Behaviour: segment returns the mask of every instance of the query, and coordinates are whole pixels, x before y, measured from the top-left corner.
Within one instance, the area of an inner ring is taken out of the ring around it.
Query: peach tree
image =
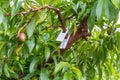
[[[120,25],[119,20],[120,0],[0,0],[0,80],[104,80],[102,79],[109,80],[118,80],[120,77]]]

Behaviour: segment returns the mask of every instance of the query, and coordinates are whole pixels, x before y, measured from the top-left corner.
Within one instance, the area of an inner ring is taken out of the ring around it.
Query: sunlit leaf
[[[34,74],[35,73],[30,73],[26,75],[23,79],[25,80],[29,80]]]
[[[4,18],[3,12],[2,11],[0,7],[0,24],[3,22]]]
[[[16,6],[15,3],[12,7],[11,14],[11,19],[16,15],[20,8],[23,2],[23,0],[17,0]]]
[[[111,0],[114,5],[118,8],[120,8],[120,0]]]
[[[35,71],[39,61],[40,61],[40,58],[38,57],[34,57],[36,58],[33,58],[32,62],[30,64],[29,68],[29,72],[32,73]]]
[[[41,18],[36,21],[36,25],[37,25],[45,20],[46,16],[42,16]]]
[[[105,0],[104,5],[105,6],[104,9],[105,9],[105,13],[109,21],[113,21],[111,20],[115,19],[116,15],[115,16],[116,12],[116,11],[112,4],[109,0]]]
[[[29,38],[32,36],[35,28],[36,17],[33,17],[32,20],[28,25],[27,27],[26,25],[26,29],[28,37]]]
[[[120,32],[118,32],[116,33],[118,45],[118,47],[120,53]]]
[[[62,80],[62,78],[63,77],[55,76],[54,80]]]
[[[58,45],[57,47],[54,43],[48,42],[48,46],[49,45],[55,48],[58,53],[59,55],[60,53],[60,49],[59,51]]]
[[[81,80],[82,78],[82,74],[80,70],[75,67],[72,67],[71,70],[73,73],[74,71],[75,77],[77,80]]]
[[[40,76],[39,80],[49,80],[49,73],[47,69],[46,68],[42,68],[40,72]]]
[[[77,27],[75,21],[74,24],[74,28],[73,37],[75,35],[77,31]]]
[[[35,40],[33,36],[31,39],[30,39],[26,42],[30,53],[31,53],[35,45]]]
[[[10,74],[9,69],[7,64],[5,64],[4,68],[4,72],[6,76],[6,77],[10,77]]]
[[[4,18],[3,22],[4,21],[3,23],[4,27],[4,34],[6,35],[7,34],[8,26],[8,22],[7,18]]]
[[[102,74],[103,76],[102,72],[103,72],[100,67],[98,67],[98,70],[99,80],[103,79],[102,78]]]
[[[120,28],[120,24],[117,24],[116,27],[119,28]]]
[[[45,57],[46,61],[49,59],[50,55],[50,48],[49,47],[45,47]]]
[[[43,40],[46,41],[49,39],[50,35],[48,34],[43,34]]]
[[[20,77],[16,74],[18,73],[13,72],[15,71],[10,70],[10,76],[13,78],[18,79]]]
[[[97,7],[96,8],[96,12],[97,20],[100,21],[102,20],[103,14],[104,2],[106,0],[98,0]]]
[[[67,62],[61,62],[59,63],[55,66],[55,68],[54,73],[57,74],[62,68],[66,66],[66,67],[70,68],[72,66]]]
[[[7,45],[5,43],[0,50],[0,59],[2,60],[6,57],[7,49]]]
[[[95,22],[96,12],[96,8],[97,4],[95,3],[92,10],[88,19],[88,25],[90,32],[91,32],[94,26]]]
[[[72,80],[72,74],[69,72],[65,72],[64,75],[63,80]]]
[[[78,9],[80,5],[79,1],[76,5],[75,3],[73,7],[72,5],[73,10],[77,13],[78,13]]]
[[[96,50],[98,46],[99,43],[96,41],[94,43],[94,50]]]

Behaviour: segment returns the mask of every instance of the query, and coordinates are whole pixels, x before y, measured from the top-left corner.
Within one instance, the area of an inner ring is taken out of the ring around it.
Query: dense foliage
[[[15,80],[13,79],[20,80],[118,80],[120,77],[120,32],[118,29],[120,28],[120,24],[117,23],[119,16],[120,4],[120,0],[0,0],[0,80]],[[58,48],[61,43],[62,42],[56,41],[56,39],[61,31],[66,31],[66,27],[68,31],[68,35],[72,35],[70,37],[71,41],[68,42],[72,45],[67,44],[69,48],[62,49]],[[86,35],[80,31],[85,31],[82,29],[86,29],[91,35],[84,36]],[[82,28],[79,32],[79,29],[82,25]],[[88,31],[87,27],[90,29]]]

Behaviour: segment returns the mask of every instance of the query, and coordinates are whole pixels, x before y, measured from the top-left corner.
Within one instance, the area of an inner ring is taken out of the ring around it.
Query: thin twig
[[[46,27],[42,29],[42,31],[47,30],[52,28],[56,29],[54,28],[62,27],[60,26],[48,26],[50,27]]]
[[[24,15],[28,14],[32,12],[37,12],[44,9],[50,9],[54,11],[55,11],[58,16],[58,18],[61,23],[61,27],[63,30],[63,32],[66,32],[65,22],[63,18],[62,17],[60,9],[51,7],[52,6],[44,6],[39,8],[33,9],[32,9],[22,12],[16,14],[18,15],[22,15],[20,14]],[[11,14],[6,14],[6,16],[11,16]]]
[[[66,19],[65,17],[65,21],[74,17],[76,14],[72,14],[74,15],[68,16]]]

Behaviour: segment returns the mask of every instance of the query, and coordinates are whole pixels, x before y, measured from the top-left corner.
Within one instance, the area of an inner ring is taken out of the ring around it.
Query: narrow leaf
[[[118,45],[118,49],[120,53],[120,32],[117,32],[116,34]]]
[[[6,77],[10,77],[9,69],[7,64],[5,64],[4,68],[4,72],[6,76]]]
[[[76,22],[74,22],[74,29],[73,36],[76,34],[77,30]]]
[[[0,24],[3,22],[4,16],[2,11],[0,7]]]
[[[55,48],[58,53],[59,54],[60,54],[60,50],[59,50],[58,46],[57,46],[53,43],[50,42],[47,44]]]
[[[18,61],[18,65],[22,72],[23,72],[23,67]]]
[[[31,73],[33,73],[35,70],[39,61],[40,61],[40,58],[38,56],[34,58],[30,64],[29,71]]]
[[[11,14],[11,19],[16,15],[20,8],[23,2],[23,0],[17,0],[16,6],[15,3],[12,7]]]
[[[10,71],[10,76],[13,78],[18,79],[18,74],[11,70]]]
[[[50,48],[49,47],[45,47],[45,57],[46,61],[49,59],[50,55]]]
[[[64,75],[63,80],[72,80],[72,74],[69,72],[65,72]]]
[[[40,76],[39,80],[49,80],[49,74],[47,73],[49,73],[47,69],[46,68],[42,68],[40,74]]]
[[[35,39],[33,37],[26,42],[30,53],[31,53],[35,45]]]
[[[45,20],[46,16],[44,13],[45,16],[43,16],[39,19],[36,21],[36,25],[37,25]]]
[[[0,66],[0,77],[2,74],[2,66]]]
[[[90,32],[91,32],[94,26],[95,22],[95,16],[96,18],[95,14],[96,16],[96,8],[97,4],[95,3],[90,14],[90,17],[88,19],[88,24]]]
[[[62,68],[66,66],[66,67],[70,68],[72,66],[67,62],[61,62],[59,63],[55,66],[55,68],[54,73],[57,74]]]
[[[119,8],[120,6],[120,0],[111,0],[112,2],[116,7],[117,8]]]
[[[30,73],[26,75],[23,79],[24,80],[29,80],[34,74],[35,73]]]
[[[103,15],[103,11],[104,3],[105,0],[98,0],[97,7],[96,8],[96,12],[97,20],[100,21],[101,21]]]
[[[105,0],[104,3],[104,5],[105,13],[109,21],[113,21],[111,20],[116,19],[116,11],[113,4],[112,4],[110,0]]]
[[[6,36],[8,27],[8,22],[7,18],[4,18],[3,22],[4,28],[4,33]]]
[[[71,71],[74,72],[76,80],[81,80],[82,78],[82,74],[80,70],[75,67],[73,67],[72,66]]]
[[[32,36],[35,28],[36,17],[34,17],[30,23],[29,23],[27,27],[26,25],[26,29],[28,37],[29,38]]]

